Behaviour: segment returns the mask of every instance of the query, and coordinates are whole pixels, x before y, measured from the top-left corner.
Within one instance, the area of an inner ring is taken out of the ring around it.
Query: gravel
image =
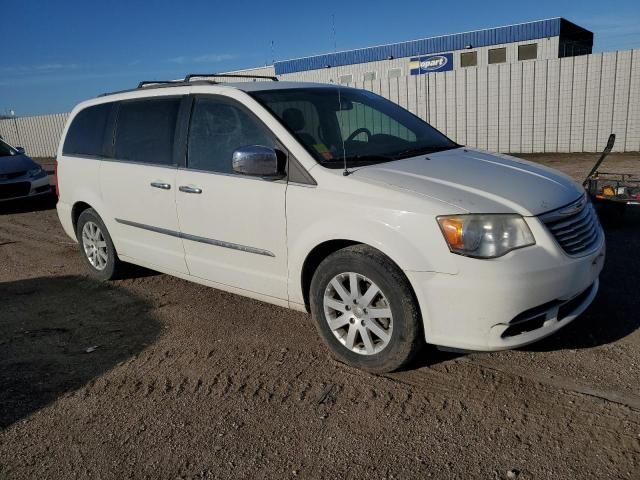
[[[317,336],[309,316],[141,269],[128,278],[104,284],[87,278],[77,246],[63,234],[50,200],[0,206],[0,479],[47,478],[353,478],[636,478],[640,467],[640,309],[637,280],[640,276],[640,214],[630,213],[623,224],[607,228],[608,256],[598,297],[587,313],[555,335],[525,349],[488,354],[454,355],[426,349],[409,369],[384,376],[371,375],[333,361]],[[559,155],[533,158],[576,175],[589,170],[589,157]],[[607,168],[636,168],[638,156],[613,156]]]

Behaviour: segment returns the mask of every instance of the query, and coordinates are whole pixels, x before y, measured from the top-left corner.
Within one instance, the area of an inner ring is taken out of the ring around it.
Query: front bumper
[[[458,273],[453,275],[430,272],[406,272],[418,298],[423,318],[426,342],[440,346],[462,350],[493,351],[518,347],[532,343],[553,333],[572,321],[588,307],[595,297],[599,286],[598,277],[603,267],[605,256],[604,234],[600,230],[597,246],[587,255],[577,258],[569,256],[562,251],[540,222],[533,220],[528,222],[537,241],[535,246],[514,251],[498,259],[482,260],[461,257],[457,259]]]
[[[26,175],[6,181],[0,181],[0,202],[24,198],[34,197],[51,193],[53,191],[49,181],[49,177],[46,173],[44,176],[35,178],[30,177]]]

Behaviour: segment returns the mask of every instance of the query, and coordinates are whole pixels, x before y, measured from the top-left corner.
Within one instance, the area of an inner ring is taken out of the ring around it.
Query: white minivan
[[[425,342],[450,349],[491,351],[521,346],[545,337],[574,320],[594,300],[605,255],[604,235],[593,208],[582,187],[560,172],[521,160],[465,147],[454,142],[405,109],[371,92],[335,85],[271,81],[266,78],[222,84],[219,76],[190,76],[181,81],[142,83],[137,89],[106,95],[81,103],[71,113],[58,150],[58,215],[67,234],[78,241],[86,263],[97,278],[107,280],[116,277],[125,261],[213,287],[312,314],[318,331],[337,359],[372,372],[387,372],[403,366]]]

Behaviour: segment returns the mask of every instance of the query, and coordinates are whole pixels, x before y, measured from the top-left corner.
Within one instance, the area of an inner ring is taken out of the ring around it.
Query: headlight
[[[535,240],[528,226],[522,217],[518,215],[490,214],[471,214],[469,215],[439,216],[437,220],[451,252],[462,255],[480,258],[494,258],[502,256],[513,250],[535,244]]]
[[[38,166],[33,168],[28,171],[28,175],[31,177],[37,177],[41,176],[45,173],[42,167]]]

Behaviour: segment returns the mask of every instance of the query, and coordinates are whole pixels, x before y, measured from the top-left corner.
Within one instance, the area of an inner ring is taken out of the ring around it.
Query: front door
[[[177,170],[177,183],[176,202],[187,264],[191,275],[222,284],[280,299],[287,299],[287,262],[285,204],[286,180],[269,180],[235,174],[232,169],[232,154],[239,147],[253,145],[276,147],[276,143],[266,127],[243,106],[236,101],[226,97],[202,95],[194,99],[187,145],[187,168]]]

